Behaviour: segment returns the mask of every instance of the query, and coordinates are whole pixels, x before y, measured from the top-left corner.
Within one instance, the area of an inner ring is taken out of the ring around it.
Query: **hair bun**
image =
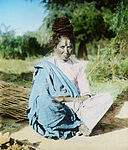
[[[66,36],[74,34],[73,33],[73,27],[68,18],[66,17],[62,17],[60,18],[56,18],[54,22],[52,27],[52,31],[56,34],[56,33],[62,35],[68,35]]]

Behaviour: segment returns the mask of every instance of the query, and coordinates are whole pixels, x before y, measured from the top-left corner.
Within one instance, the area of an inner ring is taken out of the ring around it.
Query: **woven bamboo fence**
[[[0,115],[3,116],[10,116],[20,121],[22,120],[26,120],[27,118],[26,110],[27,108],[29,93],[30,89],[21,87],[21,86],[16,85],[9,83],[3,82],[5,81],[0,81]]]

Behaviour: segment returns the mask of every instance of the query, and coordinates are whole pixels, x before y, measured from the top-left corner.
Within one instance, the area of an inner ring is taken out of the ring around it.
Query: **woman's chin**
[[[64,58],[63,61],[67,62],[69,59],[70,58]]]
[[[68,56],[64,56],[63,59],[63,61],[68,61],[69,59],[69,57]]]

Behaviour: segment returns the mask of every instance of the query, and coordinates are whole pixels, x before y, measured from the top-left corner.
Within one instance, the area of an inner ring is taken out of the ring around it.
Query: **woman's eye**
[[[66,47],[69,49],[70,49],[73,47],[71,46]]]
[[[62,49],[66,48],[64,47],[66,46],[61,46]]]

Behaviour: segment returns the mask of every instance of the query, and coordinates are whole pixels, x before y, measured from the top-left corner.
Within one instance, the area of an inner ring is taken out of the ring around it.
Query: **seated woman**
[[[29,124],[32,125],[33,129],[40,134],[46,137],[57,138],[61,138],[66,139],[76,135],[78,131],[87,136],[90,134],[95,126],[104,115],[113,103],[112,97],[108,94],[104,93],[105,94],[100,94],[93,96],[90,94],[89,85],[87,78],[86,78],[84,66],[80,62],[75,60],[70,57],[75,49],[75,39],[72,26],[67,17],[63,17],[61,18],[56,18],[52,27],[53,31],[53,39],[52,39],[54,50],[54,56],[44,61],[42,61],[35,66],[33,85],[31,89],[28,106],[27,112],[28,114]]]

